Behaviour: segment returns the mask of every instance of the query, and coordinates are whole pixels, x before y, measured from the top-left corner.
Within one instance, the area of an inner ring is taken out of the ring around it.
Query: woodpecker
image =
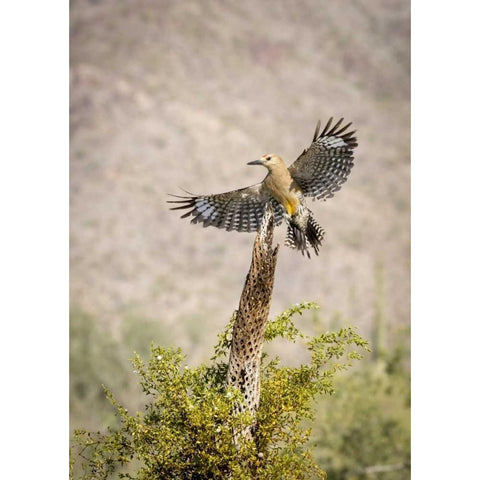
[[[320,134],[320,120],[317,124],[311,145],[288,167],[277,154],[264,154],[260,159],[248,162],[248,165],[261,165],[269,171],[261,183],[229,192],[209,195],[196,195],[186,192],[188,196],[171,195],[178,199],[167,202],[180,204],[171,210],[189,209],[181,218],[192,216],[191,223],[203,223],[204,227],[211,226],[244,232],[257,231],[261,223],[265,207],[269,202],[273,208],[275,225],[279,225],[284,219],[288,225],[285,246],[298,250],[310,257],[309,248],[313,248],[314,253],[318,255],[325,231],[318,225],[306,203],[305,197],[313,197],[313,200],[331,198],[346,180],[353,166],[353,151],[357,144],[355,131],[347,131],[352,123],[342,126],[343,117],[332,127],[333,118],[331,117]]]

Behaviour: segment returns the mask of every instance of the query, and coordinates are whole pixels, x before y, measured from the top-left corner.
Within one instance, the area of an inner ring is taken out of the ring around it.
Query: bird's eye
[[[267,156],[266,159],[267,161],[271,160],[271,156]]]

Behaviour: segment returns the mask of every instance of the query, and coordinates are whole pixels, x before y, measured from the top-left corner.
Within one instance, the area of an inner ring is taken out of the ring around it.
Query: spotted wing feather
[[[357,144],[357,140],[354,135],[355,131],[349,131],[350,123],[342,127],[343,117],[331,128],[332,118],[330,119],[320,134],[320,122],[318,122],[314,135],[312,144],[297,159],[289,168],[290,173],[302,190],[304,196],[309,196],[315,199],[322,199],[331,198],[347,179],[354,162],[353,151]]]
[[[261,183],[252,186],[220,194],[179,196],[174,195],[178,200],[168,201],[179,205],[170,209],[175,210],[187,209],[188,210],[181,218],[192,216],[191,223],[203,223],[204,227],[210,226],[243,232],[250,232],[257,231],[260,226],[266,204],[270,201],[274,212],[274,220],[276,225],[281,224],[283,211],[281,205],[267,193]]]

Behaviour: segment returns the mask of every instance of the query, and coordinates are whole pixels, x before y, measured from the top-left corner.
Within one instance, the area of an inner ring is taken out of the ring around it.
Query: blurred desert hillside
[[[331,201],[309,203],[327,236],[320,255],[309,260],[291,250],[281,247],[271,310],[273,316],[291,304],[305,300],[320,302],[325,319],[340,314],[342,323],[358,325],[367,338],[381,302],[382,314],[388,320],[387,333],[410,323],[410,2],[370,0],[345,2],[309,1],[167,1],[71,0],[71,140],[71,227],[71,306],[92,315],[101,327],[115,334],[126,317],[151,322],[195,361],[208,358],[217,333],[225,325],[238,302],[248,268],[254,235],[192,225],[167,208],[167,193],[181,193],[180,187],[195,193],[216,193],[260,182],[267,171],[245,163],[273,151],[291,163],[311,141],[317,119],[344,117],[355,124],[359,144],[354,168],[347,182]],[[276,239],[282,244],[286,227],[279,227]]]

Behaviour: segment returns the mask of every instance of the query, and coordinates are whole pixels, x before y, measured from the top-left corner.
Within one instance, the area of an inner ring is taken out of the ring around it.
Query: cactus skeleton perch
[[[244,398],[244,404],[238,406],[238,410],[247,408],[254,417],[260,401],[260,368],[265,329],[268,321],[278,250],[278,245],[272,249],[274,221],[274,215],[271,207],[268,203],[261,224],[254,243],[251,266],[243,290],[233,327],[231,347],[226,380],[226,384],[239,388]],[[253,428],[241,434],[251,437]]]
[[[332,127],[332,117],[320,134],[320,121],[316,127],[312,144],[288,168],[278,155],[268,154],[248,164],[253,165],[262,165],[269,171],[263,182],[248,187],[220,194],[179,196],[173,195],[177,200],[168,201],[179,205],[171,210],[188,209],[182,218],[192,216],[192,223],[202,222],[204,227],[211,226],[244,232],[258,231],[266,204],[272,203],[274,220],[276,226],[285,219],[288,226],[285,244],[310,257],[309,248],[313,248],[314,252],[318,255],[324,233],[306,205],[305,197],[320,199],[331,198],[346,180],[353,166],[353,150],[358,145],[353,131],[347,131],[352,123],[342,126],[343,117]]]

